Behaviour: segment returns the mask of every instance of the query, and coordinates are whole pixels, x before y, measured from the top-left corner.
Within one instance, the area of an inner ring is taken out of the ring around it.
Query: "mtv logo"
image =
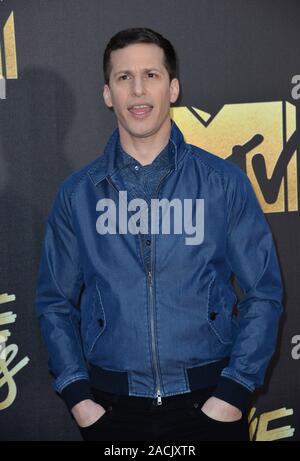
[[[258,415],[256,415],[256,407],[253,407],[250,412],[248,417],[249,425],[249,433],[251,441],[273,441],[293,437],[295,432],[295,428],[290,425],[286,425],[282,426],[278,420],[289,417],[294,414],[294,410],[292,408],[288,408],[284,407]],[[274,425],[277,421],[277,427]]]
[[[182,131],[187,142],[193,144],[236,164],[243,169],[250,179],[262,208],[265,213],[298,211],[297,149],[300,141],[300,132],[296,128],[296,109],[294,105],[283,101],[274,101],[276,102],[247,103],[224,105],[218,113],[213,116],[195,107],[171,107],[171,116]]]
[[[17,79],[18,77],[15,36],[14,19],[13,11],[11,12],[3,28],[4,58],[5,56],[5,67],[4,69],[1,50],[2,44],[2,40],[0,40],[0,99],[6,99],[6,80],[11,79]]]

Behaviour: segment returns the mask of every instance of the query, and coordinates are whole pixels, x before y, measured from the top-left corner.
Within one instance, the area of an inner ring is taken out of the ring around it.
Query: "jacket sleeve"
[[[94,399],[89,384],[89,376],[81,344],[80,327],[80,310],[79,301],[81,292],[84,288],[82,271],[80,265],[78,246],[72,223],[72,216],[71,203],[63,184],[57,193],[48,218],[46,225],[36,289],[36,310],[40,325],[42,336],[48,351],[48,362],[49,370],[55,379],[53,383],[54,388],[64,399],[69,409],[81,400]]]
[[[248,404],[254,390],[263,384],[267,367],[276,347],[279,320],[283,310],[282,302],[283,288],[281,276],[274,243],[271,231],[248,177],[240,168],[234,165],[235,174],[228,181],[224,180],[225,194],[227,205],[227,260],[243,292],[242,298],[238,305],[239,315],[239,320],[228,366],[222,370],[221,376],[213,395],[228,402],[244,411]]]

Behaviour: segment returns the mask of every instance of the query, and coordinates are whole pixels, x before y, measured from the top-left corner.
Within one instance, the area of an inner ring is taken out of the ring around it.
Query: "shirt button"
[[[137,165],[134,167],[137,172],[139,170],[139,166]]]
[[[212,321],[215,321],[218,314],[215,312],[211,312],[209,316]]]
[[[104,323],[102,318],[99,318],[98,321],[100,327],[103,327]]]
[[[146,243],[148,246],[151,245],[151,240],[147,239],[146,242]]]

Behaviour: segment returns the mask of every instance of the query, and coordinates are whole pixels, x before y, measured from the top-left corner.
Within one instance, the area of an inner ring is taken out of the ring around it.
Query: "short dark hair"
[[[164,64],[169,74],[170,82],[173,78],[177,78],[177,56],[174,48],[170,41],[154,30],[147,28],[129,28],[120,31],[111,38],[106,47],[103,57],[103,71],[105,84],[109,84],[109,78],[111,70],[111,65],[110,56],[112,51],[123,48],[129,45],[139,43],[148,43],[155,44],[164,50]]]

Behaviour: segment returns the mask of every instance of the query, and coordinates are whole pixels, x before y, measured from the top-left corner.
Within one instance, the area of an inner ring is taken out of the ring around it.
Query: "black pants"
[[[131,396],[122,396],[93,389],[96,401],[106,409],[106,413],[91,425],[85,428],[79,427],[83,440],[88,441],[182,441],[186,440],[193,441],[249,441],[249,431],[247,413],[243,414],[243,418],[235,422],[219,422],[205,415],[201,410],[202,405],[211,395],[215,388],[207,388],[188,393],[162,398],[162,405],[158,406],[155,399]]]

